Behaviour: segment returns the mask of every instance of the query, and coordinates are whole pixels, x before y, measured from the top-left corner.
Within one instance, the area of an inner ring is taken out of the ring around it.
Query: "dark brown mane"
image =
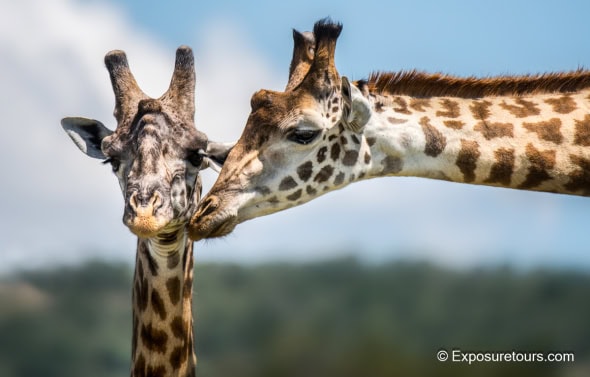
[[[367,80],[359,81],[360,85],[368,85],[368,89],[373,92],[418,97],[435,97],[442,96],[468,98],[476,98],[490,96],[518,96],[530,94],[562,92],[562,93],[579,91],[590,87],[590,70],[579,69],[575,71],[559,73],[549,73],[537,75],[487,77],[482,78],[470,77],[457,77],[440,73],[430,74],[414,70],[391,73],[376,72],[371,74]]]

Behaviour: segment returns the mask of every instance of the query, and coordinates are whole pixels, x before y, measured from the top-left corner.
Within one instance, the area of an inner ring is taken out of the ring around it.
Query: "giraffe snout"
[[[124,215],[123,221],[133,233],[141,237],[146,238],[151,237],[158,233],[169,221],[166,217],[159,213],[159,209],[163,207],[164,203],[162,195],[156,190],[149,192],[138,190],[134,190],[128,197],[128,205]]]

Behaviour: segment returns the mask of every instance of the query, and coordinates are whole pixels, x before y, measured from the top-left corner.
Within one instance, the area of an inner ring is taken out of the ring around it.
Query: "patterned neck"
[[[368,97],[372,105],[372,116],[364,131],[372,162],[359,174],[359,179],[389,175],[422,177],[448,180],[458,182],[590,196],[590,116],[587,111],[590,104],[590,90],[586,89],[575,93],[540,94],[519,96],[501,96],[472,99],[448,97],[416,98],[409,96],[369,93]]]
[[[131,377],[148,376],[194,376],[196,361],[193,344],[192,293],[193,267],[193,243],[188,240],[183,227],[151,239],[138,239],[133,291],[133,328]]]

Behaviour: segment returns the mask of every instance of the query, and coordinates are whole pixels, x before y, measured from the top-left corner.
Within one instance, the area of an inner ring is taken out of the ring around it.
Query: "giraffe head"
[[[357,87],[338,74],[334,61],[336,42],[343,26],[323,19],[314,25],[313,35],[294,32],[295,46],[291,65],[289,82],[285,93],[261,90],[254,94],[251,100],[251,112],[244,130],[236,145],[229,155],[216,183],[200,204],[189,225],[189,235],[195,240],[226,235],[232,231],[236,225],[244,221],[299,205],[331,190],[343,187],[346,182],[345,177],[361,173],[356,161],[363,158],[367,146],[362,144],[357,136],[370,118],[370,104]]]
[[[142,92],[130,71],[125,53],[121,51],[112,51],[105,56],[105,63],[110,76],[116,101],[114,113],[117,123],[116,131],[110,130],[97,120],[76,117],[61,119],[62,127],[75,143],[86,155],[103,160],[110,165],[119,182],[125,201],[123,222],[133,233],[142,238],[152,237],[170,228],[176,228],[187,221],[200,194],[201,188],[197,173],[211,163],[222,162],[228,150],[228,146],[208,141],[207,136],[194,127],[194,100],[195,78],[193,53],[189,47],[183,46],[177,49],[174,73],[168,91],[158,99],[151,98]]]

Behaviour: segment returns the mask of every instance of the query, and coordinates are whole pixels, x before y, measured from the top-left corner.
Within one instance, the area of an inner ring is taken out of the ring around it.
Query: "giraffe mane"
[[[590,87],[590,70],[580,68],[577,70],[568,72],[548,73],[532,75],[484,77],[461,77],[440,73],[427,73],[415,70],[395,72],[375,72],[369,75],[369,79],[357,81],[357,85],[362,88],[366,85],[371,92],[418,97],[434,97],[441,96],[465,98],[477,98],[491,96],[518,96],[530,94],[549,93],[559,92],[563,93],[579,91]]]

